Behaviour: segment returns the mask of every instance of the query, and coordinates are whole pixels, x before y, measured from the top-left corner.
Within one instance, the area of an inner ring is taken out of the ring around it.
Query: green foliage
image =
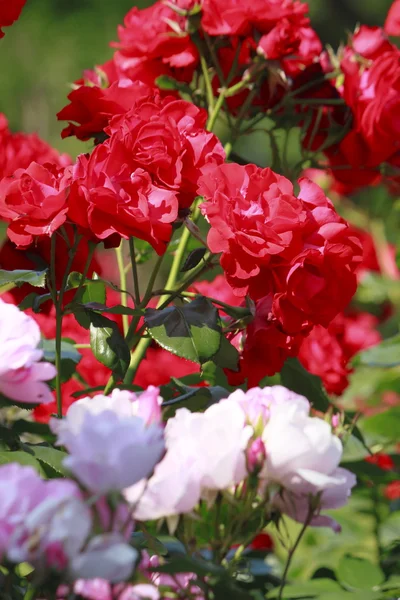
[[[217,309],[213,305],[207,298],[201,296],[183,307],[173,306],[161,310],[147,309],[145,315],[145,323],[152,338],[162,347],[172,353],[197,363],[202,364],[212,359],[217,353],[221,344],[222,333]]]
[[[280,373],[281,379],[281,384],[291,390],[306,397],[312,404],[315,409],[325,412],[330,407],[330,402],[323,388],[320,378],[307,372],[297,359],[289,358],[286,361]]]
[[[7,271],[0,269],[0,287],[10,284],[13,284],[17,286],[20,286],[27,283],[35,287],[39,287],[44,288],[46,283],[47,270],[38,271],[30,270],[19,270]]]
[[[120,332],[117,324],[113,321],[96,312],[92,311],[89,313],[90,325],[90,341],[91,349],[96,359],[111,370],[119,378],[123,378],[129,365],[130,357],[130,352],[125,340]]]

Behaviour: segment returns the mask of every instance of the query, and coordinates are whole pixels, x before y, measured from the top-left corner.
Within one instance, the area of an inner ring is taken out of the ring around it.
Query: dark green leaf
[[[400,365],[400,334],[385,340],[379,344],[358,354],[353,361],[353,364],[371,367],[384,367],[388,368]]]
[[[325,412],[329,408],[330,404],[329,400],[323,388],[320,378],[309,373],[300,363],[296,358],[288,358],[280,372],[282,385],[293,391],[306,397],[312,404],[315,409]]]
[[[27,283],[35,287],[39,287],[44,288],[46,285],[46,280],[47,270],[38,271],[30,270],[18,270],[8,271],[0,269],[0,286],[12,283],[18,286],[20,286]]]
[[[237,372],[239,368],[238,365],[240,356],[238,351],[228,340],[223,334],[221,340],[220,346],[217,352],[211,359],[217,366],[223,369],[229,369],[233,371]]]
[[[78,350],[75,347],[73,342],[65,340],[61,340],[61,360],[68,360],[72,361],[77,364],[78,364],[82,357]],[[40,346],[44,352],[44,360],[55,363],[56,353],[55,347],[56,341],[55,339],[50,340],[46,339],[42,339]]]
[[[91,348],[95,357],[118,377],[123,378],[129,365],[130,359],[130,351],[116,323],[105,317],[95,312],[90,312],[90,340]]]
[[[336,571],[336,575],[341,584],[343,584],[346,588],[362,590],[369,590],[374,587],[380,585],[385,579],[384,574],[380,567],[365,559],[349,555],[345,555],[340,561]]]
[[[88,303],[101,303],[102,306],[106,301],[106,290],[105,283],[97,278],[95,277],[91,280],[87,279],[79,294],[74,297],[74,306],[77,303],[84,305]],[[90,319],[84,310],[77,309],[73,311],[76,319],[80,325],[86,329],[89,329],[90,325]]]
[[[185,262],[181,268],[181,272],[185,272],[189,271],[198,265],[203,258],[206,252],[207,251],[205,247],[199,247],[190,252],[186,258]]]
[[[152,338],[162,347],[172,353],[197,363],[203,364],[209,360],[218,352],[221,341],[221,329],[218,312],[209,300],[201,296],[182,307],[172,306],[162,310],[152,309],[147,309],[145,315],[145,323]]]
[[[64,475],[65,471],[62,462],[66,458],[67,454],[59,450],[50,447],[39,445],[30,445],[35,457],[40,461],[48,465],[55,471],[59,474]]]
[[[172,381],[175,388],[182,392],[181,395],[179,395],[163,402],[162,407],[167,409],[165,416],[167,418],[171,418],[179,408],[185,407],[194,412],[199,412],[204,410],[213,404],[219,402],[222,398],[226,398],[229,394],[227,390],[219,386],[209,387],[192,387],[184,385],[173,377]],[[167,395],[165,392],[169,386],[163,386],[162,391],[163,395]]]
[[[30,308],[36,313],[40,313],[40,306],[44,303],[52,299],[50,294],[39,294],[32,292],[25,297],[19,305],[20,310],[26,310]]]
[[[16,432],[16,434],[28,433],[33,434],[39,436],[48,441],[54,441],[55,437],[47,424],[38,422],[30,421],[24,419],[20,419],[13,422],[12,427],[12,431]]]

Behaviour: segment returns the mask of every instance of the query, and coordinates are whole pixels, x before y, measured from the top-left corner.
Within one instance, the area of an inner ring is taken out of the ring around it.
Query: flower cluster
[[[169,98],[162,100],[155,90],[137,84],[138,98],[131,108],[121,116],[116,115],[105,129],[110,138],[96,148],[90,156],[80,156],[74,172],[74,182],[69,203],[69,218],[99,240],[112,240],[113,236],[117,238],[117,246],[121,237],[126,238],[134,236],[149,242],[159,254],[163,253],[172,235],[172,223],[177,220],[180,210],[189,208],[197,194],[197,183],[205,165],[219,164],[225,159],[221,144],[214,135],[205,131],[206,113],[187,102]]]
[[[286,357],[297,353],[304,334],[308,334],[314,325],[328,326],[331,321],[349,302],[355,291],[357,282],[354,272],[361,259],[361,248],[357,238],[351,232],[346,222],[337,215],[331,203],[317,185],[306,179],[299,180],[300,192],[296,197],[291,182],[268,169],[263,170],[252,165],[243,166],[227,164],[214,169],[201,178],[200,191],[207,201],[201,207],[211,227],[208,236],[209,248],[216,253],[222,253],[221,262],[228,282],[238,296],[249,295],[256,303],[256,317],[248,327],[243,351],[242,370],[250,385],[255,385],[266,375],[272,375],[281,368]]]
[[[355,478],[350,472],[338,467],[342,452],[341,442],[332,432],[329,424],[318,418],[309,417],[310,405],[306,399],[280,386],[269,388],[252,388],[246,393],[238,389],[227,398],[212,406],[203,413],[192,413],[185,408],[179,409],[174,417],[169,419],[165,430],[166,454],[143,490],[143,484],[135,486],[125,492],[126,497],[135,507],[135,516],[140,520],[158,519],[192,512],[201,500],[210,502],[219,491],[235,489],[246,478],[255,473],[259,477],[260,493],[270,497],[270,509],[275,508],[304,523],[310,512],[310,522],[315,525],[336,526],[333,520],[320,514],[321,510],[345,505]],[[277,485],[280,490],[275,493],[267,490]]]

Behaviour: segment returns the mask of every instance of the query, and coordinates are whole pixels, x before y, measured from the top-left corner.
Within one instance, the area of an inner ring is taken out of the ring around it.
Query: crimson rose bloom
[[[275,25],[283,19],[304,16],[308,11],[308,5],[295,0],[255,0],[251,2],[244,2],[241,0],[203,0],[203,12],[202,25],[205,31],[210,35],[215,36],[236,35],[245,36],[253,33],[253,28],[262,33],[266,33],[272,30]]]
[[[123,116],[114,118],[106,129],[106,133],[120,140],[132,154],[132,164],[149,172],[158,184],[171,190],[178,194],[180,208],[189,208],[197,194],[198,181],[206,165],[220,165],[226,157],[221,144],[215,135],[204,130],[207,116],[205,111],[186,101],[167,98],[163,100],[155,94],[153,97],[139,102]]]
[[[172,233],[172,223],[178,218],[178,209],[188,209],[197,194],[198,181],[206,164],[219,164],[225,159],[223,149],[216,136],[204,130],[206,112],[183,100],[163,99],[154,95],[137,102],[126,114],[112,119],[105,132],[111,137],[96,148],[91,155],[79,157],[74,173],[75,181],[69,203],[69,218],[83,229],[90,231],[95,239],[108,240],[108,244],[118,243],[119,236],[126,237],[135,236],[149,242],[159,254],[163,253]]]
[[[70,104],[62,109],[57,115],[57,119],[70,121],[69,125],[62,131],[62,137],[75,136],[79,139],[85,141],[102,133],[109,123],[113,116],[125,113],[138,101],[145,98],[151,98],[156,91],[139,82],[134,83],[128,79],[122,79],[112,83],[110,87],[104,89],[96,85],[81,85],[70,93],[68,97]],[[79,124],[74,125],[71,121]]]
[[[390,8],[386,18],[384,26],[384,30],[388,35],[395,36],[400,36],[400,0],[394,0]]]
[[[27,169],[18,169],[13,176],[4,178],[0,183],[0,216],[9,221],[8,236],[17,246],[26,247],[30,245],[36,236],[50,236],[66,221],[68,191],[71,177],[70,168],[61,169],[49,164],[43,166],[36,163],[32,163]]]
[[[150,176],[144,169],[136,167],[130,150],[116,137],[106,143],[96,147],[91,155],[81,155],[74,170],[74,183],[71,190],[68,215],[69,219],[76,224],[94,239],[107,241],[107,246],[118,246],[121,237],[127,239],[134,236],[149,242],[160,255],[164,252],[172,232],[172,222],[176,219],[178,212],[178,202],[175,193],[155,185]]]
[[[0,39],[6,35],[1,30],[2,27],[6,26],[10,26],[19,18],[23,8],[27,0],[0,0]]]
[[[119,43],[111,44],[118,49],[114,57],[115,64],[123,75],[135,80],[140,80],[153,85],[157,76],[167,74],[178,80],[190,82],[195,68],[199,60],[197,50],[187,31],[187,18],[179,15],[164,3],[160,1],[143,10],[133,7],[125,17],[124,26],[118,28]],[[186,10],[191,8],[190,0],[178,0],[173,3],[179,8]]]
[[[238,373],[231,371],[226,371],[230,385],[239,385],[246,380],[249,388],[257,386],[264,377],[273,375],[281,370],[286,359],[297,355],[304,336],[302,334],[290,335],[285,332],[278,320],[274,317],[272,309],[272,294],[256,302],[255,319],[248,325],[240,343],[243,348],[241,353]]]
[[[362,26],[354,35],[349,46],[344,49],[344,57],[341,63],[341,68],[344,74],[343,97],[353,114],[353,124],[351,129],[339,144],[332,146],[326,153],[335,179],[345,185],[344,191],[350,193],[359,187],[380,182],[381,176],[379,166],[384,162],[396,164],[398,160],[400,127],[398,116],[400,109],[400,51],[388,41],[381,28]],[[349,165],[350,169],[342,168]]]
[[[43,165],[47,163],[53,164],[60,168],[70,165],[72,161],[67,154],[60,155],[59,153],[35,134],[13,133],[9,130],[6,117],[0,112],[0,179],[8,176],[12,176],[17,169],[26,169],[33,162]]]
[[[381,337],[376,328],[378,323],[377,318],[367,313],[356,313],[349,315],[341,313],[325,328],[317,325],[304,340],[301,346],[299,354],[299,360],[307,370],[321,378],[325,388],[330,393],[338,395],[342,394],[349,384],[348,377],[352,370],[349,364],[350,359],[361,350],[368,348],[380,342]]]
[[[356,278],[353,272],[361,258],[361,249],[357,238],[349,235],[347,223],[338,216],[330,202],[318,186],[305,178],[299,181],[301,190],[299,197],[295,196],[290,181],[268,169],[260,169],[254,165],[240,166],[232,163],[217,167],[201,178],[199,191],[209,201],[202,205],[202,209],[211,226],[207,241],[212,252],[222,253],[221,263],[229,283],[237,295],[248,295],[257,300],[271,293],[277,295],[274,301],[274,311],[291,335],[312,323],[327,324],[349,301],[356,289]]]
[[[210,169],[200,180],[199,193],[209,201],[202,205],[202,210],[211,226],[208,236],[208,246],[213,253],[222,253],[221,262],[228,282],[238,296],[245,296],[248,292],[253,299],[257,299],[269,293],[275,286],[273,267],[279,267],[290,262],[291,257],[297,255],[303,246],[302,234],[307,217],[303,204],[293,193],[293,187],[290,181],[268,169],[261,169],[253,165],[242,166],[232,163]]]

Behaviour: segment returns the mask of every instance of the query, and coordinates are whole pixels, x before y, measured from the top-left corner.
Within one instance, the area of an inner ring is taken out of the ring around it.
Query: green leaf
[[[95,277],[91,280],[86,280],[79,294],[74,297],[74,305],[79,302],[79,304],[98,303],[105,304],[106,300],[106,288],[104,282]],[[84,310],[78,310],[73,311],[76,319],[80,325],[86,329],[89,329],[90,325],[90,319]]]
[[[36,313],[40,313],[40,306],[51,299],[51,294],[39,294],[32,292],[25,297],[19,305],[20,310],[26,310],[30,308]]]
[[[29,270],[18,270],[8,271],[0,269],[0,286],[12,283],[18,286],[20,286],[27,283],[35,287],[39,287],[44,288],[46,285],[46,279],[47,269],[39,271]]]
[[[388,440],[397,441],[399,436],[400,426],[400,405],[389,409],[382,413],[381,413],[362,420],[362,429],[364,433],[381,437]]]
[[[126,373],[130,360],[130,351],[116,323],[105,317],[95,312],[90,312],[90,340],[91,348],[96,359],[107,367],[112,370],[113,374],[122,379]]]
[[[145,315],[145,323],[152,338],[163,348],[176,355],[201,364],[210,360],[218,351],[220,347],[222,334],[217,310],[207,298],[200,296],[190,303],[182,307],[174,306],[161,310],[153,309],[147,309]]]
[[[65,470],[62,464],[67,455],[65,452],[50,447],[39,445],[30,445],[35,457],[41,462],[46,464],[59,474],[64,476]]]
[[[378,345],[363,351],[356,356],[353,361],[353,365],[361,365],[371,367],[380,367],[391,368],[400,365],[400,334],[385,340]]]
[[[379,585],[385,580],[385,576],[380,567],[365,559],[349,555],[345,555],[340,561],[336,571],[336,575],[341,584],[342,584],[347,588],[358,590],[369,590],[374,587]]]
[[[34,468],[40,475],[45,476],[45,473],[38,460],[32,455],[27,452],[21,451],[17,451],[13,452],[0,452],[0,464],[17,463],[24,466],[30,466]]]
[[[238,351],[224,335],[221,335],[221,341],[220,346],[217,352],[211,359],[217,366],[223,369],[229,369],[235,372],[237,372],[239,369],[238,365],[240,356]]]
[[[55,440],[55,435],[51,431],[47,424],[33,421],[29,421],[24,419],[19,419],[14,421],[12,425],[12,431],[19,435],[23,433],[28,433],[39,436],[47,441],[51,441],[51,442]]]
[[[344,443],[344,448],[342,457],[341,462],[343,463],[350,462],[354,462],[362,460],[370,455],[367,449],[361,440],[353,435],[350,435]]]
[[[68,360],[72,361],[77,364],[78,364],[82,357],[78,350],[74,347],[74,342],[68,341],[65,339],[61,341],[61,360]],[[49,339],[42,339],[40,344],[40,348],[44,350],[44,360],[54,363],[56,356],[56,339],[47,340]]]
[[[192,412],[201,412],[213,404],[218,402],[223,398],[228,398],[229,392],[220,386],[206,387],[192,387],[184,385],[178,380],[172,378],[172,386],[183,393],[180,395],[164,401],[161,408],[167,408],[165,418],[171,418],[179,408],[186,407]],[[171,383],[167,386],[162,386],[162,392],[163,396],[167,396]]]
[[[307,598],[320,596],[321,592],[344,592],[337,582],[331,579],[325,578],[320,578],[301,583],[285,585],[283,598]],[[276,588],[269,592],[267,599],[279,597],[279,588]]]
[[[286,361],[280,373],[282,385],[295,392],[306,397],[312,404],[315,409],[326,412],[330,405],[330,401],[323,388],[320,378],[308,372],[300,363],[296,358],[289,358]]]

